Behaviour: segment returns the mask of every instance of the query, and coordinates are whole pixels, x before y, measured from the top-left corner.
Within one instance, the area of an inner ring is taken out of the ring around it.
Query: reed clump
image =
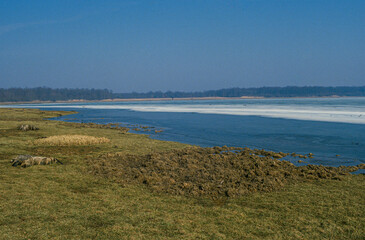
[[[83,135],[56,135],[58,136],[53,136],[41,139],[37,139],[35,142],[36,145],[40,145],[61,146],[65,146],[84,145],[93,145],[107,143],[111,141],[107,138],[103,137],[98,137]]]

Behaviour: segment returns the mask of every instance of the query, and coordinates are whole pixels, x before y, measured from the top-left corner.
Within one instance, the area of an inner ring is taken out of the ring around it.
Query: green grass
[[[48,112],[36,110],[10,109],[0,109],[0,239],[365,239],[365,176],[361,175],[345,177],[343,181],[324,180],[287,186],[282,190],[269,193],[254,193],[241,198],[226,200],[213,200],[153,193],[143,186],[137,185],[122,186],[109,179],[100,178],[89,173],[86,158],[112,152],[142,154],[185,147],[186,145],[178,143],[153,140],[144,135],[126,134],[119,130],[94,128],[83,128],[78,125],[45,120],[44,118],[56,116],[66,112]],[[32,143],[38,138],[66,134],[77,134],[108,138],[112,142],[93,146],[38,146]],[[16,168],[11,166],[10,159],[19,154],[29,154],[55,157],[60,159],[65,165],[34,166],[27,168]],[[19,124],[33,124],[41,130],[24,132],[15,129]]]

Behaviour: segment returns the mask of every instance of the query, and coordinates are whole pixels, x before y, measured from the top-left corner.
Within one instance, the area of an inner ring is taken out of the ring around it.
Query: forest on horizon
[[[365,96],[365,86],[344,86],[332,87],[310,86],[301,87],[295,86],[288,86],[286,87],[270,87],[248,88],[231,88],[214,90],[190,92],[176,91],[169,91],[165,92],[159,91],[153,91],[141,93],[136,92],[126,93],[114,93],[110,90],[106,89],[84,89],[57,88],[55,89],[46,87],[28,88],[0,88],[0,102],[17,102],[40,101],[51,101],[84,100],[122,99],[145,98],[184,98],[207,97],[240,97],[244,96],[253,97],[264,97],[268,98],[281,97],[327,97],[331,96],[350,97],[361,97]]]

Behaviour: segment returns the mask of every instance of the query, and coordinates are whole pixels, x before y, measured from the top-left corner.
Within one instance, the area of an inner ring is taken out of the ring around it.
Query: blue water
[[[151,138],[186,143],[203,146],[229,146],[246,147],[286,152],[294,152],[302,154],[313,153],[315,158],[304,160],[312,164],[321,164],[329,166],[354,165],[365,163],[365,98],[360,98],[314,99],[260,99],[189,101],[119,102],[57,104],[25,105],[28,107],[40,108],[53,110],[76,110],[78,114],[60,117],[56,120],[80,122],[138,124],[160,128],[165,131],[158,133],[149,133]],[[24,104],[12,107],[24,107]]]

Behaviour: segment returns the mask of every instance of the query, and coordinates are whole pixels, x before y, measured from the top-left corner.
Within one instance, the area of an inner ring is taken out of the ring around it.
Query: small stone
[[[22,124],[24,125],[20,125],[18,128],[18,130],[25,131],[30,131],[39,130],[39,128],[35,127],[37,126],[26,124]]]

